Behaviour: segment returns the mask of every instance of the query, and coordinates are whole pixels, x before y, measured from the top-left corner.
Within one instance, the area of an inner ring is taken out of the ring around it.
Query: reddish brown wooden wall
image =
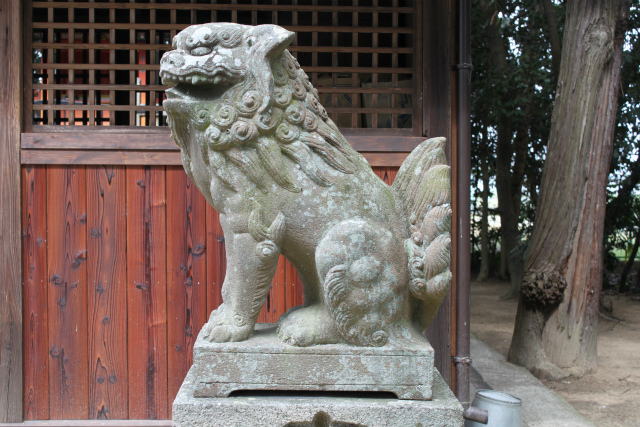
[[[224,242],[217,215],[187,178],[180,166],[89,166],[25,165],[22,169],[22,196],[24,303],[24,419],[121,418],[169,418],[171,403],[190,365],[194,339],[208,315],[221,301],[220,290],[225,271]],[[288,309],[302,303],[302,294],[294,269],[287,261],[281,260],[266,306],[258,320],[262,322],[274,322]],[[389,184],[395,176],[396,168],[376,168],[376,172]]]

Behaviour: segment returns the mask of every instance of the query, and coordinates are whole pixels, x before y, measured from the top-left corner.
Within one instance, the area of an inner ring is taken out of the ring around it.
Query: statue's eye
[[[200,46],[195,48],[190,51],[191,55],[197,56],[201,56],[209,54],[213,50],[209,47],[205,46]]]
[[[238,45],[242,38],[242,32],[235,30],[231,30],[227,29],[221,31],[216,35],[218,43],[225,48],[233,48]]]

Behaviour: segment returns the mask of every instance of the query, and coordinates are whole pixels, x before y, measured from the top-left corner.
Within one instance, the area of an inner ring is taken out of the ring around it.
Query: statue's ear
[[[249,48],[249,55],[258,55],[263,57],[267,57],[281,52],[289,46],[293,41],[295,37],[295,33],[289,31],[279,26],[270,24],[254,26],[249,33],[246,42]]]
[[[264,97],[258,112],[262,112],[269,106],[274,84],[270,61],[273,56],[279,54],[291,44],[296,34],[276,25],[266,24],[253,27],[248,33],[246,41],[248,48],[248,55],[247,66],[249,70],[255,77],[256,88]]]

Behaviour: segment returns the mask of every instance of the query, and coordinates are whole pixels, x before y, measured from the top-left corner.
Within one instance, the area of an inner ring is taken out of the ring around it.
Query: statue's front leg
[[[270,288],[277,264],[280,251],[281,230],[277,233],[269,233],[275,223],[278,228],[278,221],[282,222],[281,229],[284,225],[284,218],[279,216],[269,228],[265,227],[257,234],[253,228],[249,227],[250,232],[236,233],[225,226],[225,237],[227,249],[227,269],[222,291],[223,302],[217,310],[213,311],[206,325],[204,335],[205,339],[214,342],[239,341],[246,340],[252,334],[256,320],[263,305]]]

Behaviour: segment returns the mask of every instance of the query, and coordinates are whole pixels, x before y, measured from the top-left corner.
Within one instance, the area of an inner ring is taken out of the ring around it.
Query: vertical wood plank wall
[[[20,249],[20,142],[21,120],[22,71],[19,59],[22,51],[21,27],[15,24],[21,22],[21,2],[17,0],[0,1],[0,244],[0,272],[2,280],[0,284],[0,423],[21,421],[23,374],[21,337],[23,329],[21,298],[22,300]]]
[[[151,419],[170,418],[172,401],[191,363],[192,347],[198,332],[212,310],[221,302],[220,291],[225,269],[223,235],[215,212],[178,166],[85,166],[23,165],[22,170],[22,200],[24,284],[24,342],[25,354],[24,419]],[[304,302],[294,267],[281,259],[267,303],[259,317],[260,322],[275,322],[286,310]],[[379,167],[374,170],[386,183],[392,183],[397,171],[396,167]]]

